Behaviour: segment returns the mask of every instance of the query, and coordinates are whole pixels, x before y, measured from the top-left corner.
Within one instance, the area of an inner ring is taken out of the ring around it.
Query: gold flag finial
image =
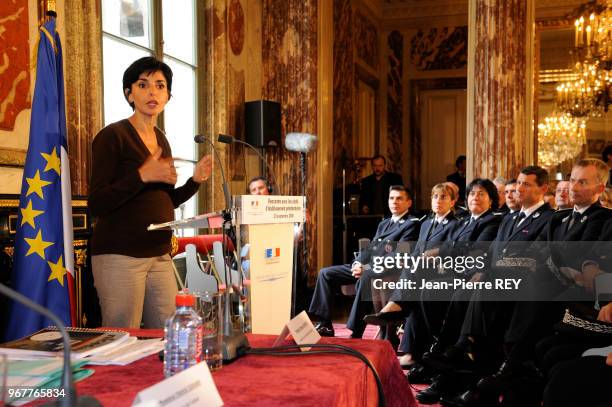
[[[56,0],[40,0],[38,9],[40,25],[52,17],[57,17],[56,6]]]

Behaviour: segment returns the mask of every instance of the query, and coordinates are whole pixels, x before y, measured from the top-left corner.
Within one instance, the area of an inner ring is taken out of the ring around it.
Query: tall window
[[[104,121],[106,125],[130,116],[133,112],[122,94],[122,77],[125,70],[133,61],[144,56],[156,56],[163,59],[171,68],[173,72],[172,96],[160,118],[159,127],[165,132],[173,152],[173,156],[191,160],[197,159],[193,137],[196,133],[197,124],[196,41],[196,7],[195,0],[101,0],[102,10],[102,27],[104,98]],[[177,161],[178,185],[183,183],[193,174],[193,165],[187,162]],[[192,199],[176,212],[177,218],[193,216],[197,207],[196,197]]]

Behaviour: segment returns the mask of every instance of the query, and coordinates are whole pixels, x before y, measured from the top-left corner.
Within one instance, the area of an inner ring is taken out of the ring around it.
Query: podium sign
[[[249,291],[250,329],[252,333],[278,335],[291,316],[291,307],[293,283],[296,223],[302,223],[304,219],[304,196],[282,196],[246,195],[234,197],[235,205],[241,247],[248,243],[249,277],[250,284]]]
[[[283,223],[303,223],[304,209],[304,197],[300,196],[283,196],[261,195],[246,195],[241,197],[241,205],[239,209],[239,222],[244,225]]]

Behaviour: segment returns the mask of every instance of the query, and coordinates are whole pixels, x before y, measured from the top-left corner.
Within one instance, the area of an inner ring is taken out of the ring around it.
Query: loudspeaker
[[[279,103],[271,101],[261,100],[245,102],[245,124],[246,142],[256,147],[277,146],[281,145],[281,107]]]

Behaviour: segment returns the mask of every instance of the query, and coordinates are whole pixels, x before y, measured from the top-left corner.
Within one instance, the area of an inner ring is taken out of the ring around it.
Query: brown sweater
[[[151,154],[130,122],[126,119],[103,128],[94,139],[92,149],[92,174],[90,186],[89,205],[90,212],[96,221],[92,238],[92,255],[107,254],[118,254],[140,258],[157,256],[169,253],[171,248],[171,231],[146,231],[147,226],[153,223],[160,223],[174,220],[174,209],[197,192],[200,184],[195,182],[191,178],[182,186],[178,188],[165,183],[143,183],[137,170]],[[169,144],[163,133],[156,128],[158,146],[162,147],[162,157],[172,157]]]

